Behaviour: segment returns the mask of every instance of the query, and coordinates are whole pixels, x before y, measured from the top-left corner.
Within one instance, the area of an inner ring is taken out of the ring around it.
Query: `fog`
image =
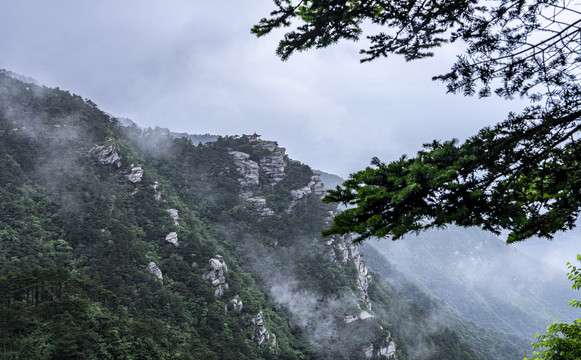
[[[430,230],[398,241],[380,240],[370,241],[369,245],[380,251],[407,279],[418,284],[431,295],[441,299],[458,313],[482,326],[523,337],[528,339],[557,319],[569,321],[575,319],[576,313],[569,305],[569,301],[577,297],[578,293],[571,289],[571,283],[567,278],[563,266],[555,267],[521,251],[526,244],[522,244],[517,247],[505,244],[502,239],[476,228],[465,229],[452,226],[445,230]],[[390,277],[383,279],[397,288],[402,289],[402,278]]]

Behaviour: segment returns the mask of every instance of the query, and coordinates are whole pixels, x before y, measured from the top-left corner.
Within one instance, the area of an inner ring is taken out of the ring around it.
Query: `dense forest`
[[[419,306],[404,299],[397,289],[381,281],[367,269],[363,257],[348,235],[323,238],[320,234],[328,225],[337,206],[319,201],[325,190],[320,176],[307,165],[290,159],[276,142],[245,135],[218,137],[212,142],[192,142],[192,137],[177,137],[165,128],[145,129],[121,122],[100,110],[93,102],[71,93],[19,80],[0,70],[0,357],[4,359],[427,359],[521,359],[525,354],[520,343],[457,317],[454,322],[441,320],[450,316],[440,306]]]

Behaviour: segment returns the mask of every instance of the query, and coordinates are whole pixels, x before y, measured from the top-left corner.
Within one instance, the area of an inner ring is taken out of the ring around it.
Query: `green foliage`
[[[548,326],[546,334],[542,335],[536,334],[537,339],[533,344],[533,348],[538,350],[534,352],[535,358],[530,358],[530,360],[547,360],[570,359],[581,359],[581,319],[574,320],[572,324],[561,322],[556,322]],[[567,274],[568,278],[573,282],[572,288],[576,290],[581,289],[581,269],[569,263],[568,262],[569,271]],[[581,308],[581,301],[577,300],[573,300],[568,304],[575,308]],[[577,255],[577,260],[581,263],[581,255]]]
[[[335,206],[321,202],[317,196],[308,196],[289,209],[292,198],[290,191],[308,185],[313,171],[307,166],[286,158],[285,178],[273,186],[264,180],[253,191],[264,198],[276,214],[264,218],[240,196],[240,175],[229,151],[246,151],[256,162],[273,152],[245,137],[220,137],[216,141],[194,146],[189,138],[176,139],[165,129],[120,128],[115,120],[100,111],[92,102],[60,90],[22,83],[0,71],[0,275],[0,345],[7,358],[48,359],[363,359],[362,343],[381,345],[392,328],[388,322],[361,321],[346,325],[343,316],[357,312],[357,269],[353,260],[342,263],[332,258],[340,252],[319,236]],[[224,276],[228,284],[223,296],[215,296],[211,280],[203,277],[210,271],[209,259],[221,254],[229,267]],[[299,321],[286,302],[271,292],[274,285],[286,285],[290,295],[308,301],[310,314]],[[276,346],[257,346],[250,320],[262,310],[268,330],[277,336]],[[88,150],[102,144],[113,147],[121,158],[121,167],[104,165]],[[136,185],[126,178],[132,166],[140,166],[145,173]],[[455,339],[434,344],[434,349],[463,348]],[[163,282],[147,271],[147,263],[154,262],[163,272]],[[165,236],[172,231],[179,235],[179,247],[165,241]],[[231,301],[236,295],[243,303],[242,312],[234,311]],[[402,360],[410,357],[412,346],[397,351]],[[406,333],[393,331],[396,343],[405,343]],[[167,209],[179,210],[179,224],[175,224]],[[376,296],[377,301],[389,303],[389,296]]]
[[[433,77],[446,83],[449,92],[485,97],[494,94],[510,99],[517,95],[541,104],[528,107],[519,115],[511,114],[507,120],[492,128],[486,128],[460,146],[453,141],[431,143],[413,159],[403,158],[386,165],[374,157],[372,167],[352,175],[343,187],[333,191],[327,200],[356,206],[336,217],[332,228],[324,234],[357,232],[359,241],[372,236],[398,238],[406,233],[449,224],[480,227],[498,233],[503,229],[511,230],[507,242],[519,241],[535,236],[551,238],[555,232],[572,229],[581,207],[579,174],[581,170],[578,140],[581,96],[577,49],[581,41],[577,6],[570,1],[529,1],[509,0],[486,5],[473,1],[334,1],[277,1],[270,18],[264,18],[251,31],[260,37],[281,26],[289,28],[294,20],[302,24],[286,32],[276,52],[285,60],[295,51],[325,47],[342,39],[358,40],[362,31],[361,24],[369,20],[385,30],[369,37],[371,48],[361,51],[366,62],[390,54],[399,54],[410,60],[433,56],[431,50],[447,42],[462,41],[467,45],[448,74]]]
[[[507,242],[519,241],[534,236],[551,238],[555,232],[573,228],[581,205],[581,164],[576,142],[568,142],[571,136],[578,128],[572,115],[565,118],[545,118],[542,126],[534,123],[536,111],[531,109],[527,116],[516,116],[492,128],[484,129],[461,145],[453,141],[431,143],[414,158],[402,158],[386,165],[374,157],[371,167],[354,174],[340,187],[330,191],[325,201],[342,203],[353,206],[335,217],[333,225],[325,234],[356,232],[360,235],[355,241],[360,241],[373,236],[399,238],[407,233],[452,224],[463,226],[477,226],[498,234],[504,229],[510,230]]]

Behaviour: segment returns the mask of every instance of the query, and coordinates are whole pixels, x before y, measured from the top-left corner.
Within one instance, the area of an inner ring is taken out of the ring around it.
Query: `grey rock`
[[[166,241],[176,246],[179,246],[178,236],[176,232],[170,232],[170,233],[166,235],[165,240]]]
[[[155,262],[151,262],[147,265],[147,269],[148,271],[156,276],[158,280],[162,281],[163,280],[163,276],[161,271],[157,265],[156,266]]]
[[[88,153],[95,155],[99,161],[104,165],[110,165],[120,169],[121,165],[121,156],[117,153],[115,145],[111,144],[112,145],[97,145],[90,149]]]
[[[321,180],[319,175],[314,174],[311,178],[311,181],[305,186],[299,189],[291,190],[291,194],[292,198],[290,207],[289,207],[288,211],[291,211],[298,202],[304,200],[312,194],[321,197],[325,195],[326,189],[324,185]]]
[[[155,193],[154,194],[154,199],[157,201],[161,200],[161,191],[158,191],[158,187],[159,185],[157,181],[155,181],[153,185],[152,184]]]
[[[218,284],[218,285],[214,292],[215,297],[219,297],[223,295],[224,293],[224,289],[222,285],[223,284]]]
[[[254,332],[251,337],[252,339],[256,341],[259,346],[264,346],[268,344],[273,347],[276,346],[276,338],[273,333],[271,341],[271,334],[264,324],[263,314],[260,310],[255,318],[251,319],[251,321]]]
[[[252,198],[247,198],[247,201],[250,202],[259,213],[262,218],[265,217],[274,215],[274,211],[266,206],[266,199],[258,197],[250,197]]]
[[[212,269],[207,273],[202,275],[202,279],[209,279],[212,281],[212,285],[217,287],[216,288],[213,294],[217,297],[222,296],[225,290],[229,287],[226,281],[224,274],[227,269],[226,263],[224,261],[222,255],[216,255],[208,261]]]
[[[229,302],[232,304],[233,308],[234,311],[241,312],[243,305],[242,301],[240,300],[238,295],[237,295]]]
[[[267,184],[274,185],[279,182],[284,178],[285,163],[284,158],[285,153],[285,149],[276,146],[276,142],[261,141],[261,146],[267,150],[272,151],[271,155],[264,157],[260,159],[260,169],[266,174],[267,178]]]
[[[179,218],[179,214],[178,210],[174,209],[167,209],[166,211],[168,212],[173,219],[174,220],[174,224],[175,226],[179,226],[179,221],[178,223]]]
[[[143,169],[140,167],[132,167],[131,169],[131,173],[125,176],[133,183],[137,183],[141,182],[143,174]]]
[[[221,269],[223,265],[222,266],[222,261],[218,260],[220,259],[212,258],[209,262],[212,267],[214,271],[217,271]]]
[[[236,165],[242,177],[238,180],[242,188],[252,188],[258,186],[259,182],[259,165],[254,161],[249,159],[250,155],[249,154],[237,151],[229,151],[229,154],[233,157],[235,165]]]
[[[372,344],[368,344],[370,345],[364,347],[363,350],[367,358],[371,358],[373,355],[373,346]]]

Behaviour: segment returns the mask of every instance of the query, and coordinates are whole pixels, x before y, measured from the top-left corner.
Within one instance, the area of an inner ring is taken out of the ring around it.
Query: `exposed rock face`
[[[312,192],[311,188],[309,186],[305,186],[305,187],[299,189],[293,190],[291,190],[291,195],[295,203],[311,194]]]
[[[382,357],[388,359],[396,359],[396,349],[395,342],[391,341],[391,337],[389,334],[384,342],[381,345],[377,350],[372,344],[371,344],[363,348],[366,357],[371,358],[374,354],[378,357]]]
[[[372,311],[368,292],[369,282],[371,277],[363,259],[363,254],[358,251],[357,246],[352,244],[352,236],[348,234],[342,236],[334,235],[325,243],[332,248],[324,255],[329,259],[335,261],[340,261],[345,264],[351,260],[357,271],[357,285],[359,301],[358,308],[358,314],[345,316],[344,321],[349,323],[359,319],[364,320],[375,317],[368,311]]]
[[[266,199],[258,197],[251,197],[253,198],[248,198],[247,201],[251,203],[260,214],[261,217],[265,217],[274,215],[274,211],[266,206]]]
[[[378,351],[378,356],[382,356],[388,358],[395,358],[396,347],[394,342],[393,341],[389,341],[389,336],[386,341],[387,343],[388,341],[387,346],[381,347]]]
[[[155,200],[157,201],[161,200],[161,191],[158,191],[158,187],[159,185],[157,181],[155,181],[153,185],[153,188],[155,192],[154,197]]]
[[[376,317],[368,312],[368,311],[363,310],[357,315],[348,315],[344,317],[344,321],[347,323],[350,323],[357,320],[365,320],[370,319]]]
[[[274,347],[276,344],[276,336],[270,333],[266,327],[264,321],[262,311],[260,311],[255,318],[251,319],[252,326],[254,330],[254,334],[252,335],[252,339],[256,341],[259,346],[263,346],[269,344]]]
[[[229,303],[234,311],[241,312],[243,305],[242,301],[240,300],[238,295],[236,295]],[[228,306],[229,304],[226,304],[225,310],[228,311]]]
[[[312,192],[316,195],[321,197],[325,195],[327,189],[321,179],[319,174],[313,174],[312,179],[313,180],[311,180],[313,184],[311,186]]]
[[[268,141],[260,140],[260,146],[272,152],[272,154],[268,156],[264,157],[260,159],[260,168],[266,175],[268,184],[273,185],[281,181],[284,177],[284,171],[286,165],[284,159],[285,153],[285,149],[278,147],[276,142],[272,141]]]
[[[326,189],[320,178],[319,174],[315,174],[311,177],[311,181],[304,187],[296,190],[291,190],[291,194],[292,198],[291,204],[288,210],[292,210],[297,203],[306,198],[312,194],[321,197],[326,193]]]
[[[88,153],[95,155],[99,161],[104,165],[110,165],[120,169],[121,165],[121,156],[117,153],[115,145],[113,144],[107,146],[105,145],[97,145],[90,149]]]
[[[370,277],[368,269],[365,264],[363,260],[363,254],[359,253],[355,245],[351,245],[351,255],[354,263],[358,271],[357,285],[360,293],[360,300],[365,303],[366,307],[371,310],[371,305],[367,291]]]
[[[274,185],[283,179],[285,166],[284,157],[285,149],[278,147],[276,142],[272,141],[254,140],[255,143],[272,153],[271,155],[261,158],[259,163],[250,159],[250,155],[246,153],[238,151],[228,151],[233,158],[236,166],[242,177],[238,179],[241,186],[241,190],[240,197],[248,200],[259,212],[261,217],[271,216],[274,215],[274,211],[266,206],[266,199],[259,197],[253,197],[253,191],[259,186],[260,180],[259,170],[263,172],[269,185]]]
[[[125,176],[133,183],[137,183],[141,182],[143,174],[143,169],[140,167],[132,167],[131,169],[131,173]]]
[[[147,269],[148,271],[156,276],[158,280],[162,281],[163,280],[163,276],[161,271],[157,265],[153,262],[151,262],[147,265]]]
[[[361,311],[360,316],[359,314],[359,318],[362,320],[365,320],[370,318],[374,318],[375,317],[368,312],[366,311]]]
[[[224,295],[224,290],[228,289],[228,285],[224,275],[227,270],[227,267],[221,255],[216,255],[208,261],[212,269],[206,274],[202,275],[202,278],[211,280],[213,285],[216,287],[214,294],[217,297]]]
[[[179,214],[178,210],[174,209],[167,209],[166,211],[168,212],[173,219],[174,221],[174,225],[177,226],[179,225],[179,221],[178,223],[179,218]]]
[[[176,247],[179,246],[178,236],[176,232],[170,232],[170,233],[166,235],[165,240],[166,241],[176,246]]]
[[[254,161],[249,159],[250,155],[249,154],[237,151],[230,151],[229,154],[233,157],[235,165],[236,165],[242,176],[238,181],[240,182],[243,191],[247,191],[259,185],[259,165]]]
[[[364,347],[363,350],[367,358],[371,358],[373,355],[373,345],[371,344],[369,345]]]

